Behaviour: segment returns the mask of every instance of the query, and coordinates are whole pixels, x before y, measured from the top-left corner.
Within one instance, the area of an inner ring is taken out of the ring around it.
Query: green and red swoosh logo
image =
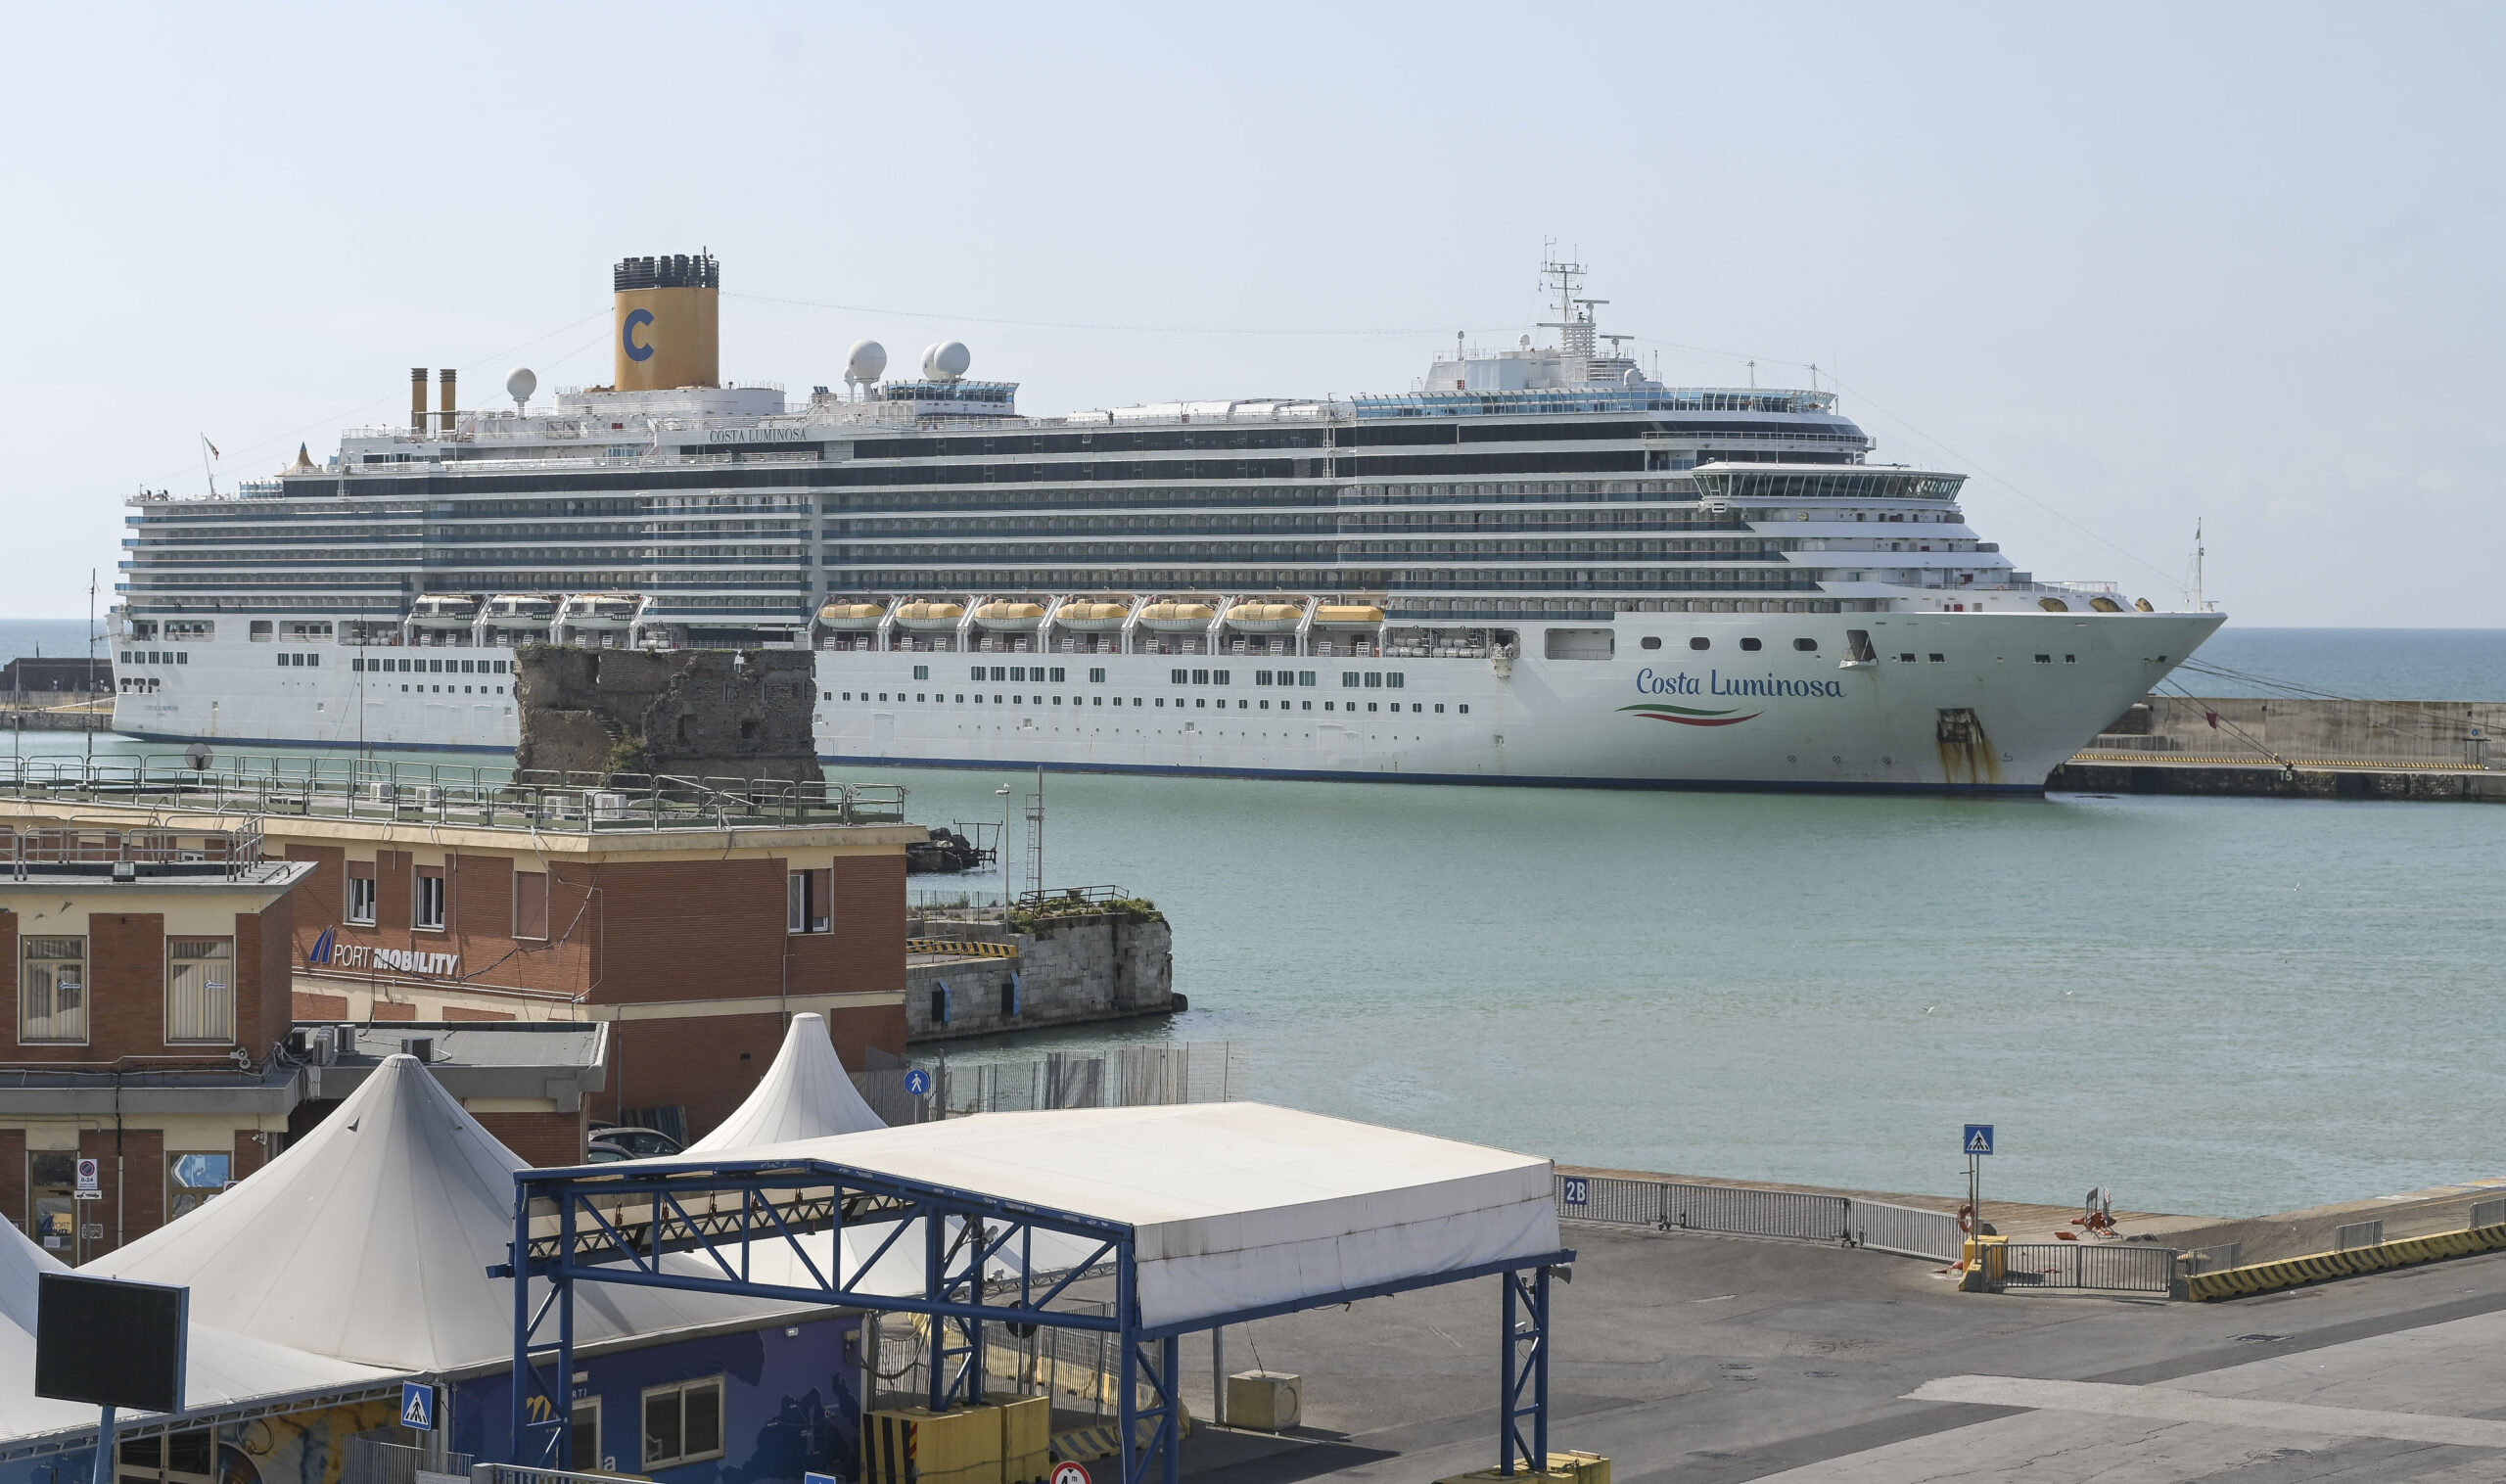
[[[1647,703],[1619,708],[1623,712],[1636,714],[1651,719],[1693,726],[1727,726],[1755,719],[1764,713],[1736,714],[1737,709],[1714,711],[1687,708],[1658,703]]]

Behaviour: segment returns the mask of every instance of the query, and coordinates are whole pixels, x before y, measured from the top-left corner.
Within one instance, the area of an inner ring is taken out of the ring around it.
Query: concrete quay
[[[2257,698],[2196,698],[2154,695],[2132,708],[2046,780],[2051,792],[2232,796],[2298,799],[2506,802],[2506,772],[2490,771],[2491,744],[2506,726],[2506,703]]]
[[[1607,1455],[1620,1484],[2026,1479],[2036,1484],[2098,1480],[2414,1481],[2442,1484],[2506,1477],[2506,1421],[2496,1420],[2493,1357],[2506,1339],[2506,1254],[2487,1255],[2228,1302],[1961,1293],[1921,1261],[1811,1244],[1568,1224],[1566,1240],[1580,1251],[1573,1283],[1557,1287],[1551,1445]],[[1200,1425],[1184,1447],[1185,1474],[1215,1484],[1280,1484],[1307,1479],[1427,1480],[1488,1466],[1496,1455],[1486,1383],[1496,1353],[1492,1283],[1478,1282],[1261,1322],[1227,1334],[1229,1369],[1262,1366],[1304,1375],[1305,1426],[1282,1438]],[[1207,1340],[1195,1336],[1184,1367],[1194,1417],[1209,1417]]]
[[[2083,753],[2052,770],[2045,785],[2050,793],[2071,793],[2278,798],[2303,800],[2363,800],[2506,803],[2506,773],[2459,768],[2376,766],[2281,765],[2220,759],[2156,762]]]

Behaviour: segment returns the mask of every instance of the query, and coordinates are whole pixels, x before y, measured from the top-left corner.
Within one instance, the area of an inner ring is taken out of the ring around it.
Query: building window
[[[572,1463],[577,1471],[615,1471],[615,1459],[601,1455],[601,1402],[599,1396],[575,1398],[572,1405],[571,1429]]]
[[[206,1430],[160,1437],[122,1440],[117,1447],[116,1484],[214,1484],[218,1471],[213,1434]]]
[[[86,940],[82,937],[29,937],[22,940],[20,1041],[23,1042],[85,1043],[87,1036],[85,974]]]
[[[442,930],[445,926],[445,895],[442,868],[436,866],[419,866],[413,884],[413,928],[425,930]]]
[[[29,1212],[29,1233],[47,1252],[74,1252],[75,1225],[80,1204],[74,1197],[75,1151],[31,1151],[26,1155]]]
[[[223,1152],[168,1153],[168,1186],[166,1210],[168,1220],[182,1216],[223,1191],[231,1182],[231,1155]]]
[[[169,939],[166,988],[166,1042],[171,1043],[198,1042],[230,1043],[234,1041],[233,940],[219,939]]]
[[[643,1469],[647,1470],[722,1457],[722,1378],[714,1378],[648,1390],[643,1393]]]
[[[345,918],[348,923],[370,925],[376,921],[376,865],[374,861],[347,861]]]
[[[514,875],[514,936],[519,939],[546,939],[549,935],[549,878],[546,872],[516,871]]]
[[[787,932],[792,933],[828,933],[831,929],[830,890],[831,884],[831,869],[791,871],[787,878]]]

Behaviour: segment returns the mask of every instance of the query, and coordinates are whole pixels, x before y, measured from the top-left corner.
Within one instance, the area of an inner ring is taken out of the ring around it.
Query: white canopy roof
[[[898,1178],[967,1189],[1128,1225],[1134,1229],[1143,1323],[1163,1327],[1515,1259],[1537,1259],[1560,1249],[1550,1160],[1260,1104],[1241,1102],[994,1114],[715,1153],[743,1160],[815,1158]],[[639,1162],[659,1166],[684,1162],[674,1157]]]
[[[100,1417],[96,1407],[38,1397],[33,1393],[39,1275],[70,1271],[12,1226],[0,1239],[0,1437],[12,1439],[95,1428]],[[184,1399],[188,1410],[226,1407],[248,1399],[389,1381],[393,1373],[226,1332],[194,1320],[188,1337]]]
[[[280,1158],[200,1209],[88,1266],[105,1275],[191,1286],[194,1319],[328,1356],[419,1371],[435,1371],[511,1358],[513,1314],[510,1280],[487,1278],[485,1269],[507,1260],[519,1159],[496,1140],[412,1057],[388,1057],[361,1088]],[[592,1283],[580,1291],[576,1308],[577,1344],[791,1311],[795,1306],[722,1296]]]
[[[777,1057],[748,1098],[721,1125],[688,1146],[687,1153],[716,1152],[755,1145],[852,1134],[885,1127],[857,1090],[832,1045],[826,1022],[819,1013],[795,1014]]]

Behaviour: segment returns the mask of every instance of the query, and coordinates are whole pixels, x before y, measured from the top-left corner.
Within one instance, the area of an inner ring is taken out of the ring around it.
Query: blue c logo
[[[630,359],[639,362],[649,359],[654,353],[653,347],[648,344],[638,344],[634,333],[638,328],[652,324],[656,318],[649,309],[638,308],[629,312],[626,319],[622,333],[622,341],[626,353]]]

